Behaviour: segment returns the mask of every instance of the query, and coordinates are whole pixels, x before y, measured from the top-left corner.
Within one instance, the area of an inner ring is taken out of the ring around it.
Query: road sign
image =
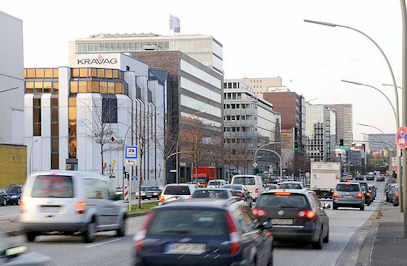
[[[135,159],[125,159],[125,163],[128,165],[136,166],[136,164],[137,160]]]
[[[126,146],[125,155],[125,159],[137,159],[138,155],[138,151],[137,146]]]
[[[257,165],[259,165],[255,162],[252,164],[254,168],[257,168]]]
[[[399,128],[396,134],[396,143],[399,148],[403,149],[407,147],[407,127],[402,126],[402,127]]]

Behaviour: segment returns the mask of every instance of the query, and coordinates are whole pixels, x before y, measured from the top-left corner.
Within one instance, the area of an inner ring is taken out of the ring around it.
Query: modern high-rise
[[[266,151],[258,153],[258,157],[254,159],[254,154],[257,148],[268,143],[273,143],[265,147],[280,154],[280,150],[281,144],[275,142],[280,142],[280,128],[281,118],[279,113],[275,111],[272,104],[254,95],[249,86],[239,79],[228,79],[224,81],[224,134],[225,156],[225,164],[229,173],[256,173],[252,165],[253,160],[257,162],[257,170],[262,172],[271,170],[279,176],[280,163],[279,158],[271,152]]]
[[[27,171],[26,147],[24,145],[24,62],[23,39],[23,21],[17,18],[0,11],[0,72],[0,160],[1,164],[0,171],[0,187],[5,187],[11,184],[22,184],[25,182]]]
[[[326,105],[329,109],[333,110],[336,114],[336,118],[337,138],[339,142],[343,138],[344,146],[349,149],[352,145],[353,141],[353,119],[352,104],[332,104],[330,105]]]
[[[190,35],[180,34],[167,36],[150,33],[151,34],[101,34],[93,35],[87,38],[78,39],[69,43],[69,61],[71,65],[75,59],[75,54],[117,52],[126,53],[142,51],[181,51],[206,66],[211,68],[219,74],[223,76],[224,72],[223,67],[223,45],[210,35],[197,35],[199,34]]]
[[[69,67],[47,68],[26,68],[24,72],[25,80],[24,112],[25,120],[25,142],[29,151],[29,172],[53,169],[77,170],[102,173],[112,179],[117,186],[121,186],[124,179],[123,168],[134,177],[143,175],[143,183],[147,185],[164,185],[164,159],[162,146],[164,141],[165,93],[167,80],[155,69],[142,62],[124,54],[87,54],[78,56],[77,60],[83,60],[81,64],[76,64]],[[143,160],[140,156],[135,168],[125,163],[124,152],[125,146],[137,146],[143,150]]]
[[[307,146],[306,144],[307,156],[308,158],[315,161],[331,161],[335,160],[334,150],[336,146],[336,115],[334,111],[330,110],[327,106],[323,105],[308,105],[306,109],[306,128]]]
[[[179,51],[145,51],[131,53],[132,56],[153,67],[168,70],[167,108],[168,134],[174,140],[178,140],[178,156],[172,156],[167,162],[167,171],[172,170],[167,183],[172,183],[176,181],[176,176],[174,172],[179,168],[179,182],[189,182],[192,176],[192,167],[199,166],[217,167],[217,177],[223,177],[223,88],[222,84],[224,76],[184,53]]]
[[[282,153],[284,160],[284,168],[290,169],[294,172],[304,168],[305,143],[305,101],[303,96],[291,91],[287,88],[283,89],[279,88],[279,89],[263,93],[263,99],[273,105],[275,111],[281,113],[281,129]]]
[[[371,153],[376,152],[388,150],[396,150],[395,135],[396,134],[363,134],[363,139],[366,146],[366,149],[367,153]]]

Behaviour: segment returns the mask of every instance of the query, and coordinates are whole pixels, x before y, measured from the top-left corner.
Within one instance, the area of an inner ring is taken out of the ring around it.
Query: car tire
[[[7,206],[7,201],[8,200],[4,199],[3,198],[1,206],[2,205],[3,206]]]
[[[37,234],[33,232],[26,232],[25,235],[28,242],[34,242],[37,236]]]
[[[323,246],[323,239],[322,234],[323,232],[321,227],[321,232],[319,238],[317,242],[313,242],[312,244],[312,248],[315,249],[321,250]]]
[[[267,266],[273,266],[273,251],[270,253],[272,253],[267,264]]]
[[[327,235],[323,238],[323,242],[325,243],[329,243],[329,226],[328,228]]]
[[[339,207],[335,204],[333,204],[333,210],[337,210],[338,208]]]
[[[95,238],[96,228],[96,224],[95,220],[92,220],[92,221],[88,223],[85,231],[83,235],[84,239],[84,240],[86,243],[90,243],[94,242]]]
[[[121,218],[119,227],[116,231],[116,236],[121,237],[125,236],[126,234],[126,220],[123,216],[123,218]]]
[[[361,207],[360,205],[360,211],[364,211],[365,207],[364,208],[364,203]]]

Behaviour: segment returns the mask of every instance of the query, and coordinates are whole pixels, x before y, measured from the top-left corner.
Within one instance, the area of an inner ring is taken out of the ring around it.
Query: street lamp
[[[342,82],[360,86],[363,86],[371,88],[377,91],[384,96],[390,105],[392,109],[394,116],[396,124],[396,132],[400,126],[399,123],[399,120],[400,122],[398,115],[399,115],[389,97],[381,90],[371,85],[359,82],[352,81],[346,80],[341,80]],[[380,128],[379,130],[381,131]],[[360,125],[362,125],[361,123]],[[372,127],[371,125],[370,127]]]
[[[372,128],[377,130],[383,134],[385,134],[384,131],[379,128],[372,125],[358,123],[358,125],[366,127]]]

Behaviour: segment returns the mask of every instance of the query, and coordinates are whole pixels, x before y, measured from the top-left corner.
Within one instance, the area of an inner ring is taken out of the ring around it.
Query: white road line
[[[86,246],[86,248],[91,248],[101,246],[103,245],[112,243],[118,241],[122,240],[124,238],[118,238],[116,239],[115,239],[108,241],[98,243]]]

